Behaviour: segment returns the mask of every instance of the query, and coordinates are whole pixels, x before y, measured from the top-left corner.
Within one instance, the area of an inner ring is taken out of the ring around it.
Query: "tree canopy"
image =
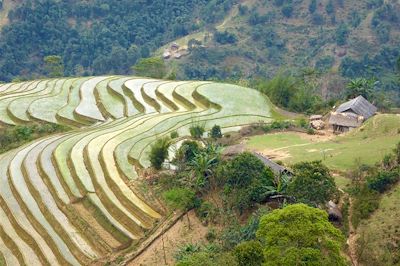
[[[166,75],[166,67],[164,63],[163,59],[162,59],[158,57],[153,57],[149,58],[143,58],[139,60],[137,64],[132,67],[136,75],[161,79],[162,78]]]
[[[321,161],[315,161],[311,162],[304,162],[298,163],[293,166],[294,176],[292,181],[288,187],[288,194],[295,197],[296,201],[301,202],[315,206],[321,204],[323,204],[332,199],[337,190],[333,177],[330,175],[329,170]]]
[[[265,260],[264,265],[269,265],[273,266],[278,265],[338,265],[346,265],[345,259],[341,256],[340,252],[344,242],[344,237],[341,232],[332,225],[328,220],[328,215],[325,211],[302,204],[294,204],[281,209],[275,210],[261,218],[260,225],[257,232],[257,236],[263,244],[263,252]]]
[[[256,203],[261,202],[267,198],[270,191],[270,187],[273,183],[274,176],[271,170],[263,164],[261,160],[251,153],[245,152],[238,155],[233,159],[220,165],[219,171],[217,171],[217,175],[225,181],[225,193],[230,200],[233,206],[241,212],[245,209],[251,207]]]

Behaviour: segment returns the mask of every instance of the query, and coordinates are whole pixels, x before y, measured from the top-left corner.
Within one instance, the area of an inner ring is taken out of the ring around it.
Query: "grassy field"
[[[250,148],[262,152],[286,163],[291,164],[301,161],[321,160],[329,167],[334,170],[345,171],[352,168],[356,162],[364,164],[373,164],[377,162],[394,147],[396,143],[400,141],[400,115],[381,114],[374,117],[365,123],[361,128],[340,136],[335,136],[329,139],[314,137],[305,134],[293,132],[289,132],[256,136],[249,139],[246,145]]]

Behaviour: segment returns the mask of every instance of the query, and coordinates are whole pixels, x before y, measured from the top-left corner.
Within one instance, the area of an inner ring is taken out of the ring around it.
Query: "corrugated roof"
[[[337,113],[341,113],[349,111],[351,111],[359,115],[364,117],[365,120],[369,118],[374,115],[377,110],[377,108],[363,97],[361,95],[349,101],[342,104],[338,107],[336,111]]]
[[[334,125],[349,127],[351,127],[355,128],[361,126],[363,119],[362,119],[356,114],[347,112],[345,113],[338,113],[332,112],[329,119],[329,124]]]

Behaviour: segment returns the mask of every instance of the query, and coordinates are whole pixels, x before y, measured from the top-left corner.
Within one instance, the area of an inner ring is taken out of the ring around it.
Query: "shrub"
[[[215,139],[223,137],[222,136],[221,127],[218,125],[214,125],[211,130],[210,132],[210,136]]]
[[[21,126],[9,127],[4,128],[0,130],[0,152],[4,152],[11,149],[18,147],[27,142],[40,137],[53,133],[60,132],[65,132],[71,129],[68,127],[59,125],[51,123],[41,123],[39,124],[30,124]]]
[[[194,158],[197,153],[199,153],[200,149],[201,149],[197,141],[187,140],[183,142],[177,152],[176,151],[175,160],[177,162],[183,163],[185,164],[191,162]]]
[[[254,241],[249,241],[240,243],[239,245],[235,247],[234,252],[235,255],[237,259],[239,266],[261,266],[264,261],[263,251],[263,247],[259,241],[252,240]]]
[[[179,135],[177,131],[172,131],[170,134],[170,138],[173,139],[175,139],[179,137]]]
[[[301,118],[298,122],[298,126],[302,128],[307,128],[308,124],[306,120],[307,119]]]
[[[207,233],[205,237],[206,237],[206,239],[210,242],[214,242],[217,238],[217,234],[214,228],[211,228]]]
[[[17,139],[22,140],[30,140],[33,132],[33,128],[28,126],[16,126],[15,129],[15,131]]]
[[[287,129],[291,127],[292,125],[292,123],[288,121],[274,121],[270,124],[270,128],[273,129]]]
[[[292,16],[293,10],[292,4],[285,4],[282,8],[282,12],[285,17],[290,18]]]
[[[228,198],[233,207],[242,212],[246,209],[253,206],[256,202],[261,202],[267,198],[270,190],[268,186],[272,185],[274,176],[270,169],[266,167],[262,161],[254,155],[245,151],[234,158],[234,159],[221,165],[217,171],[218,178],[225,181],[224,193]]]
[[[220,32],[216,31],[214,35],[214,39],[217,43],[224,44],[232,44],[237,42],[237,36],[233,33],[227,32],[229,31]]]
[[[315,130],[313,128],[309,127],[307,130],[307,134],[312,135],[316,134],[315,133]]]
[[[202,222],[207,224],[214,221],[217,215],[217,210],[213,204],[207,201],[203,201],[200,206],[196,209],[196,213],[198,217]]]
[[[336,187],[335,182],[333,178],[330,174],[328,168],[319,161],[315,161],[311,162],[304,162],[298,163],[293,166],[294,174],[293,181],[289,184],[288,189],[288,194],[295,197],[296,201],[308,204],[312,206],[316,206],[320,204],[324,204],[333,197],[336,192]]]
[[[386,191],[391,188],[391,186],[397,182],[400,178],[399,172],[395,170],[391,171],[379,171],[376,175],[368,177],[367,180],[367,184],[368,188],[379,192],[382,193]]]
[[[354,227],[357,228],[362,219],[367,219],[379,206],[379,198],[380,200],[379,194],[375,191],[371,190],[366,186],[364,185],[355,193],[352,208],[353,209],[352,222]]]
[[[202,138],[203,135],[205,131],[205,126],[203,125],[192,125],[189,130],[192,137],[199,139]]]
[[[318,25],[323,25],[324,23],[324,18],[321,14],[315,13],[314,13],[312,17],[312,20],[313,24]]]
[[[198,200],[195,195],[195,192],[189,189],[185,188],[173,188],[163,193],[163,195],[168,205],[169,206],[174,209],[179,209],[183,211],[186,211],[198,205]]]
[[[162,78],[167,74],[167,70],[165,65],[163,59],[158,57],[152,57],[150,58],[142,58],[137,62],[135,66],[132,67],[136,75],[143,76],[145,76],[155,78]]]
[[[159,139],[151,146],[149,158],[151,164],[155,169],[160,170],[162,167],[163,162],[167,159],[168,155],[168,150],[171,143],[169,138],[161,138],[163,139]]]
[[[180,247],[174,256],[177,261],[181,260],[185,257],[189,255],[191,255],[195,253],[200,251],[201,247],[199,245],[190,243],[185,245],[184,246]]]

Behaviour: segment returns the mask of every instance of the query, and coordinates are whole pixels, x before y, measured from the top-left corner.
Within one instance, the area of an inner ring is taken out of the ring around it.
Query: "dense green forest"
[[[323,99],[337,98],[350,79],[359,78],[374,79],[378,81],[376,91],[390,91],[390,97],[396,104],[400,103],[399,81],[396,62],[400,56],[400,4],[396,1],[370,0],[280,0],[268,1],[206,0],[152,2],[148,1],[106,1],[102,0],[82,1],[28,0],[21,3],[8,13],[9,22],[0,30],[0,80],[5,81],[51,76],[45,58],[53,55],[61,57],[62,69],[61,74],[67,76],[132,73],[132,67],[141,58],[161,56],[162,47],[185,36],[184,45],[188,44],[189,55],[179,60],[167,60],[165,70],[169,78],[210,80],[254,80],[271,78],[283,70],[293,76],[298,76],[305,67],[315,69],[320,81],[314,87]]]
[[[121,74],[129,72],[130,67],[141,57],[148,57],[152,51],[167,42],[196,30],[205,23],[213,23],[225,15],[226,11],[231,8],[233,1],[229,0],[224,1],[220,0],[210,1],[203,0],[183,1],[120,1],[107,1],[101,0],[85,1],[27,0],[15,9],[10,11],[8,15],[10,23],[3,28],[0,37],[0,80],[8,81],[20,76],[26,78],[46,74],[43,62],[44,57],[50,55],[57,55],[62,57],[65,65],[65,75],[85,75],[110,73]]]

